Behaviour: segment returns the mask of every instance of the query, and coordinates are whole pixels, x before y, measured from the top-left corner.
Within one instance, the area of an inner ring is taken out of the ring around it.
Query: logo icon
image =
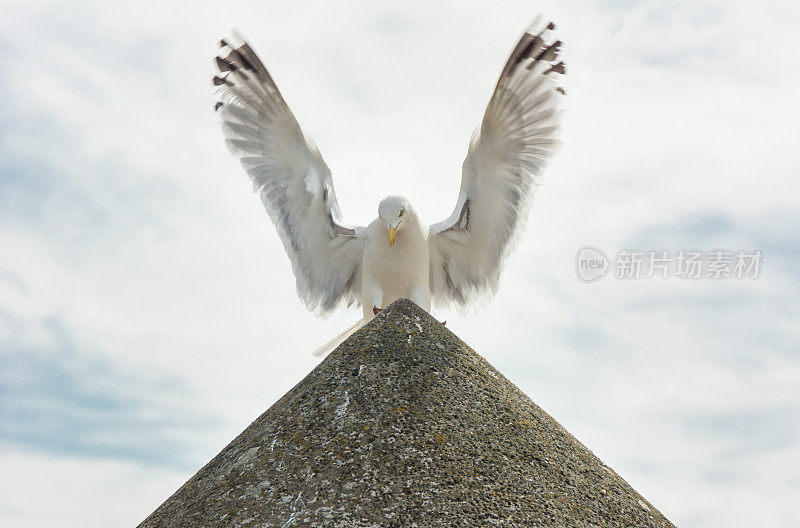
[[[585,282],[592,282],[598,280],[606,275],[609,271],[610,267],[608,258],[603,252],[596,248],[589,246],[585,246],[578,250],[576,258],[576,271],[579,278]]]

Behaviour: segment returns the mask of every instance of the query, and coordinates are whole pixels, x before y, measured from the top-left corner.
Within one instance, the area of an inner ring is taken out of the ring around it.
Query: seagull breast
[[[427,233],[427,227],[420,224],[415,215],[407,214],[394,239],[393,244],[389,244],[389,230],[383,220],[379,218],[373,221],[366,229],[366,239],[362,264],[362,295],[365,302],[363,308],[365,317],[369,318],[373,316],[372,307],[384,308],[398,298],[409,298],[426,310],[430,310],[430,288],[429,281],[430,257]]]

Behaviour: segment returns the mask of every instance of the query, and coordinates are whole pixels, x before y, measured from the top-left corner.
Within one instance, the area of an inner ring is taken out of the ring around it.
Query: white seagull
[[[432,303],[464,309],[495,294],[504,261],[526,218],[532,196],[545,165],[558,147],[559,103],[565,91],[557,84],[566,67],[558,58],[561,42],[549,40],[555,24],[536,21],[529,27],[512,52],[500,76],[479,128],[473,133],[462,169],[462,182],[455,208],[448,218],[431,226],[423,225],[408,200],[400,196],[385,197],[378,206],[378,217],[366,227],[345,224],[338,206],[331,173],[312,139],[303,132],[265,66],[247,43],[219,42],[226,54],[215,59],[220,73],[213,78],[219,100],[216,105],[228,147],[243,165],[274,224],[292,264],[299,296],[308,309],[324,317],[342,304],[362,306],[364,318],[315,352],[316,356],[328,352],[397,298],[408,298],[429,312]]]

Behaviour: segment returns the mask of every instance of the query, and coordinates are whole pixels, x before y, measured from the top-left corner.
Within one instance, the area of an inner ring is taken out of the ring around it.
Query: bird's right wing
[[[364,228],[346,225],[341,218],[330,171],[313,141],[305,135],[262,62],[246,42],[232,46],[222,39],[221,45],[227,52],[226,57],[218,56],[215,61],[221,73],[213,78],[220,98],[215,107],[219,114],[227,145],[243,165],[275,226],[291,261],[296,280],[298,294],[308,308],[320,315],[327,315],[343,302],[347,304],[360,303],[361,271],[364,243]]]
[[[485,112],[481,126],[474,134],[462,170],[461,188],[455,209],[449,218],[431,227],[429,243],[431,254],[430,282],[434,302],[438,305],[454,304],[462,310],[492,295],[496,290],[504,261],[510,250],[515,237],[524,223],[531,197],[540,179],[543,168],[558,146],[559,113],[556,107],[564,92],[558,85],[560,75],[565,73],[564,63],[557,60],[561,42],[547,43],[547,33],[555,27],[551,22],[539,30],[535,21],[518,43],[508,60]]]

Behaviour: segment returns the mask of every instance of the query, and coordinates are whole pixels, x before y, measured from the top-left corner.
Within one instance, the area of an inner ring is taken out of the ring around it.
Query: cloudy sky
[[[681,527],[794,526],[800,483],[800,227],[800,151],[797,147],[800,9],[789,2],[614,1],[610,2],[430,2],[176,3],[0,3],[0,273],[0,526],[133,527],[317,363],[309,352],[358,318],[355,310],[317,321],[297,300],[289,262],[243,171],[227,152],[215,120],[210,79],[216,40],[236,27],[261,54],[305,130],[314,137],[333,172],[342,212],[353,223],[368,223],[385,194],[404,193],[426,221],[435,222],[449,215],[457,196],[461,161],[505,58],[529,20],[540,10],[558,23],[569,71],[564,147],[546,174],[525,235],[507,265],[498,295],[489,308],[465,318],[447,311],[435,314]],[[619,251],[742,250],[763,252],[759,279],[617,279],[613,274],[588,284],[576,276],[576,253],[589,244],[613,258]]]

